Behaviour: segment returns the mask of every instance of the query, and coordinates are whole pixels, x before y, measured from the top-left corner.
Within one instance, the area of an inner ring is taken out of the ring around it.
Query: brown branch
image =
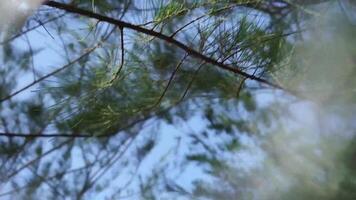
[[[225,64],[207,56],[202,54],[194,49],[175,39],[156,31],[138,26],[130,23],[99,14],[83,9],[70,5],[53,1],[48,1],[43,4],[55,8],[67,11],[68,12],[73,13],[92,18],[105,22],[115,25],[121,28],[125,28],[133,30],[144,34],[149,35],[162,40],[179,48],[183,50],[188,54],[194,57],[202,60],[208,63],[216,66],[222,69],[238,74],[247,78],[258,82],[263,83],[272,87],[293,93],[279,85],[270,81],[247,73],[243,71],[237,67],[233,67]]]

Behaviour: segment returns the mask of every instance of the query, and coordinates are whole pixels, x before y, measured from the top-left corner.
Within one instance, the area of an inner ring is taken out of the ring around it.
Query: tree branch
[[[249,74],[241,70],[238,66],[233,67],[220,62],[214,59],[202,54],[194,49],[193,49],[181,42],[171,37],[155,31],[136,25],[123,21],[99,14],[83,9],[70,5],[53,1],[47,1],[43,4],[45,5],[72,13],[73,13],[92,18],[115,25],[121,28],[125,28],[133,30],[144,34],[149,35],[162,40],[179,48],[183,50],[188,54],[194,57],[225,70],[229,71],[255,81],[265,84],[274,88],[283,90],[293,94],[294,93],[282,87],[282,86],[265,79]]]

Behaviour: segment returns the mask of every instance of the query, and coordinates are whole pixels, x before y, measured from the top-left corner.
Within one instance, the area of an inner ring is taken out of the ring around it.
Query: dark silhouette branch
[[[119,76],[122,69],[124,65],[124,61],[125,55],[124,57],[125,52],[124,45],[124,32],[123,28],[120,27],[119,30],[120,28],[120,35],[121,51],[121,61],[120,65],[118,69],[114,74],[113,78],[109,81],[109,84],[113,84],[113,83]]]

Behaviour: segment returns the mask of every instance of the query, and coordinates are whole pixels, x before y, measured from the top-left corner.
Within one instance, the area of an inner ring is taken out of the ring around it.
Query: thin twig
[[[8,179],[9,179],[21,172],[21,171],[31,165],[35,162],[50,154],[56,150],[59,149],[72,140],[70,139],[68,140],[67,140],[63,142],[58,145],[47,151],[41,155],[28,162],[19,168],[15,170],[10,174],[5,178]]]
[[[66,15],[66,13],[62,14],[58,16],[52,18],[46,21],[42,22],[42,24],[37,24],[39,25],[34,26],[23,31],[5,40],[0,42],[0,45],[2,45],[15,39],[22,36],[22,35],[32,31],[42,26],[43,25],[56,20]]]
[[[41,20],[35,19],[36,23],[37,21],[39,25],[42,26],[42,27],[52,39],[56,39],[54,37],[45,26],[44,22],[43,24]]]
[[[238,99],[240,95],[241,91],[246,80],[246,79],[247,78],[243,77],[240,82],[236,92],[236,98]]]
[[[159,105],[164,97],[175,76],[175,75],[180,68],[183,63],[187,57],[188,55],[189,54],[185,54],[184,56],[176,66],[176,67],[172,73],[166,86],[164,90],[158,100],[152,107],[153,108]]]
[[[186,89],[185,90],[183,94],[179,100],[178,102],[182,102],[186,96],[189,90],[193,84],[193,83],[195,80],[199,72],[204,65],[206,63],[202,62],[204,63],[201,63],[197,69],[196,71],[195,69],[195,71],[192,78],[188,84]]]
[[[182,30],[192,24],[196,22],[197,21],[198,21],[206,16],[207,15],[203,15],[199,17],[193,20],[192,20],[188,23],[184,25],[178,29],[172,34],[171,35],[170,37],[172,38]]]
[[[98,44],[98,45],[86,50],[82,55],[63,66],[43,76],[29,84],[18,90],[12,93],[11,94],[0,99],[0,103],[4,102],[4,101],[8,100],[22,92],[33,86],[50,77],[51,77],[56,74],[71,66],[82,59],[87,56],[96,49],[96,48],[101,45]]]

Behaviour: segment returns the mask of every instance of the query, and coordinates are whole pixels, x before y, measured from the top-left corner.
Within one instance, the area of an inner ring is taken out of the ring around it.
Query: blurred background
[[[356,45],[356,3],[351,0],[141,0],[60,0],[54,1],[32,0],[7,0],[0,3],[0,199],[210,199],[267,199],[356,199],[356,109],[355,105]]]

